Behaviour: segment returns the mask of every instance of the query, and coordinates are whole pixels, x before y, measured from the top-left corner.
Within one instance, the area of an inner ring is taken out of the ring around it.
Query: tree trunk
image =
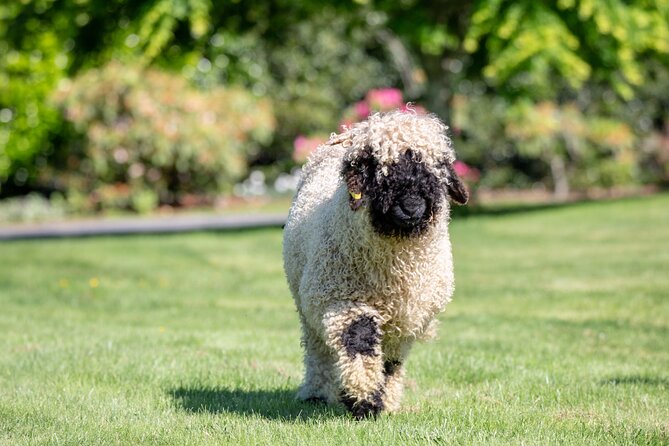
[[[423,92],[424,86],[414,78],[416,67],[412,59],[411,54],[406,47],[398,37],[387,29],[382,29],[376,33],[377,39],[385,46],[393,61],[397,70],[400,74],[406,95],[410,98],[418,96]]]
[[[553,155],[550,162],[551,175],[553,180],[554,190],[553,188],[554,198],[558,201],[566,201],[569,195],[569,184],[566,172],[566,167],[564,159],[558,155]]]

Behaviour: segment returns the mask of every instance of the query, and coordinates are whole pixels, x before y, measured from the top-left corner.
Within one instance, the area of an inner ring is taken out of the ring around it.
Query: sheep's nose
[[[422,217],[425,212],[426,208],[426,203],[425,199],[418,195],[404,195],[400,200],[399,204],[401,208],[406,214],[408,216],[412,218],[418,218]]]

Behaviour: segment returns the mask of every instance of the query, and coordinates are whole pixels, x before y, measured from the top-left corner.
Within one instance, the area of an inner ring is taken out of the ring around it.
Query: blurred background
[[[254,201],[286,203],[295,187],[301,163],[329,134],[366,117],[371,112],[402,108],[415,113],[435,112],[448,124],[460,161],[456,166],[479,202],[507,197],[557,201],[659,188],[669,184],[669,0],[565,0],[397,1],[223,0],[10,0],[0,3],[0,221],[120,212],[147,213],[161,210],[228,207]]]

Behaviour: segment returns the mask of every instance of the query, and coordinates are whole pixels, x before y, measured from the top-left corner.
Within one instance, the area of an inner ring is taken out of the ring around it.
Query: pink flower
[[[300,134],[294,141],[294,145],[293,160],[299,163],[305,162],[308,157],[317,147],[325,142],[326,138],[321,137],[317,136],[313,137],[307,137]]]
[[[366,96],[366,101],[372,109],[383,111],[387,111],[401,107],[403,104],[403,98],[402,93],[400,90],[393,88],[384,88],[380,89],[373,89],[368,92]]]
[[[362,120],[366,118],[370,115],[371,111],[369,104],[365,101],[359,101],[354,105],[354,109],[358,120]]]
[[[470,167],[463,162],[458,160],[456,160],[453,165],[453,167],[457,175],[462,177],[466,176],[469,172],[470,171]]]
[[[475,168],[469,166],[465,163],[461,161],[456,160],[453,165],[454,170],[457,175],[467,182],[475,182],[479,180],[480,174],[479,170]]]

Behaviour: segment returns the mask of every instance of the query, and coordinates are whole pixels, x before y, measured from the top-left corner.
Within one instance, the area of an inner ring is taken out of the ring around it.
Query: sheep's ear
[[[365,185],[369,183],[374,167],[372,151],[369,146],[366,146],[352,157],[345,157],[342,171],[342,175],[347,186],[349,194],[349,202],[350,208],[354,211],[358,210],[362,205],[364,197]]]
[[[347,186],[349,197],[349,205],[352,210],[355,211],[362,205],[362,176],[360,171],[360,167],[348,162],[346,162],[344,166],[343,173],[344,180]]]
[[[446,166],[449,176],[446,187],[449,198],[453,201],[459,204],[463,205],[467,203],[469,195],[462,181],[456,173],[454,169],[452,164],[448,163]]]

